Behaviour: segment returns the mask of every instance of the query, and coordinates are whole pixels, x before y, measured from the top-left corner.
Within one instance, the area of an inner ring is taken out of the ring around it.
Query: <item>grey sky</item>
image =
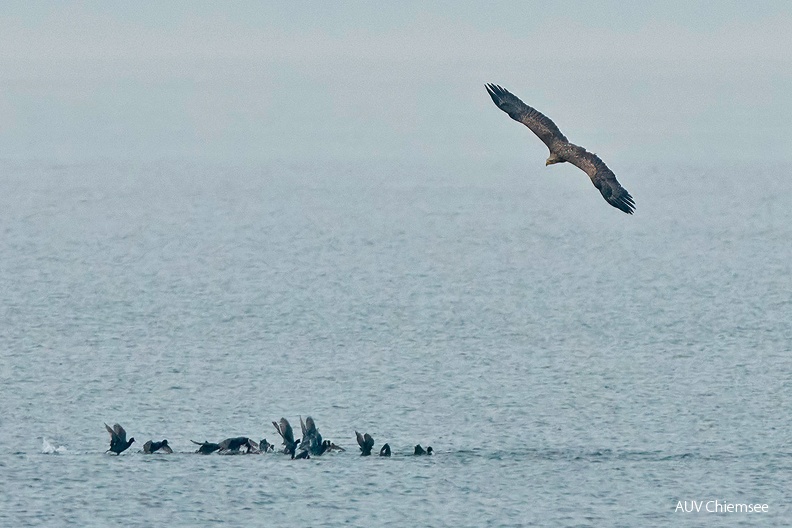
[[[5,2],[0,9],[0,157],[6,159],[42,159],[67,162],[100,158],[138,159],[181,158],[246,161],[281,159],[490,159],[545,155],[544,146],[495,109],[483,88],[485,82],[499,83],[554,119],[571,140],[619,161],[721,159],[725,161],[788,160],[792,154],[792,8],[788,2],[669,2],[625,7],[624,2],[395,2],[385,6],[370,2],[126,2]]]

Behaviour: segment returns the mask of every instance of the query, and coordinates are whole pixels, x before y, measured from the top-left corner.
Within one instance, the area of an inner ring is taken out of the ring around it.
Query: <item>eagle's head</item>
[[[564,160],[560,158],[553,153],[547,158],[546,162],[546,166],[548,166],[552,164],[563,162]]]

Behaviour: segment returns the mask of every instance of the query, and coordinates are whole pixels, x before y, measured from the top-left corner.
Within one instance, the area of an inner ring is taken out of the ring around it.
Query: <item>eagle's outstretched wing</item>
[[[584,171],[590,178],[595,187],[599,190],[605,200],[611,205],[628,214],[633,214],[635,207],[635,203],[629,192],[620,185],[614,174],[598,156],[577,145],[570,144],[571,154],[567,154],[567,161]]]
[[[567,143],[568,141],[553,121],[543,114],[525,103],[507,90],[497,85],[487,83],[486,88],[493,101],[501,110],[505,112],[513,119],[525,125],[537,135],[545,144],[552,153],[554,149],[554,144],[558,142]]]

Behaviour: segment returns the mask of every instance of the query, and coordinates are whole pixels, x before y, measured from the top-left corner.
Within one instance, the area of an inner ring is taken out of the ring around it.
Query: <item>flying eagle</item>
[[[513,119],[525,125],[541,139],[549,149],[550,155],[546,161],[546,165],[564,162],[569,162],[584,171],[608,203],[626,213],[633,214],[635,206],[633,198],[619,183],[614,174],[598,156],[577,145],[570,143],[551,119],[526,104],[517,97],[502,87],[492,84],[487,84],[486,88],[494,103]]]

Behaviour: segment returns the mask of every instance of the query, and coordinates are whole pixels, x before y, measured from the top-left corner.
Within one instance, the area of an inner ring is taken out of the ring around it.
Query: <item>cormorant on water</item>
[[[111,428],[105,423],[106,430],[110,433],[111,437],[110,446],[108,450],[114,453],[119,454],[129,448],[130,446],[135,440],[134,438],[130,438],[128,442],[126,439],[126,432],[122,426],[118,424],[116,424]]]
[[[433,453],[433,448],[430,446],[426,448],[426,450],[425,451],[419,443],[417,446],[416,444],[414,451],[414,455],[432,455]]]
[[[300,416],[300,420],[302,433],[302,441],[299,447],[300,450],[308,450],[312,456],[320,456],[329,447],[324,445],[322,437],[318,430],[312,417],[308,416],[304,423]]]
[[[229,438],[223,441],[219,445],[219,453],[234,452],[238,452],[242,447],[246,447],[246,453],[257,452],[259,451],[258,444],[247,437],[237,437],[233,438]]]
[[[282,453],[294,456],[298,445],[300,444],[299,440],[295,441],[292,428],[288,421],[282,417],[280,423],[276,422],[272,422],[276,430],[283,440],[284,449]]]
[[[346,451],[345,448],[339,446],[330,441],[325,440],[325,443],[329,443],[327,450],[327,451],[331,451],[335,450],[343,452]]]
[[[212,453],[220,449],[220,444],[215,443],[211,443],[207,441],[200,443],[193,440],[189,440],[193,443],[200,446],[196,452],[202,454],[207,455]]]
[[[300,453],[295,456],[295,455],[296,454],[292,453],[291,458],[294,459],[309,459],[311,458],[309,452],[306,450],[302,450],[304,451],[300,451]]]
[[[143,452],[148,454],[156,452],[160,450],[165,453],[172,454],[173,451],[168,444],[168,441],[165,439],[160,442],[152,441],[150,440],[145,443],[143,447]]]
[[[357,441],[360,447],[361,452],[361,456],[369,456],[373,447],[374,443],[374,439],[367,433],[363,435],[356,431],[355,432]]]

